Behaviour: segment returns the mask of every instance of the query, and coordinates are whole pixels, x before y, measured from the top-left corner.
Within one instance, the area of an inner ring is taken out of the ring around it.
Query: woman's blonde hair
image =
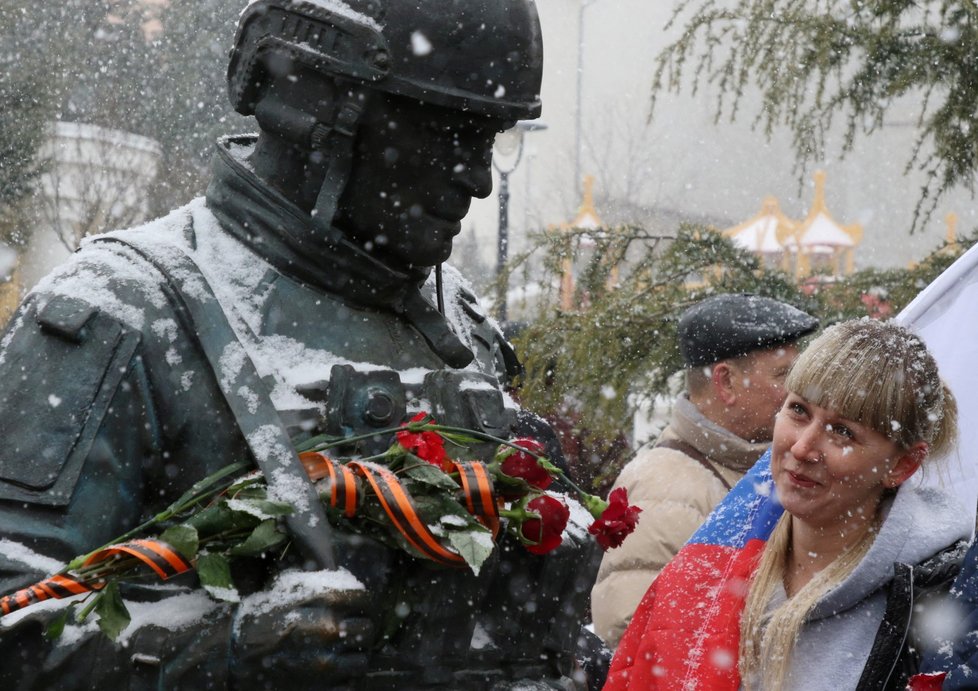
[[[896,323],[862,319],[839,323],[825,330],[796,360],[785,382],[785,389],[818,406],[877,431],[905,449],[922,440],[936,456],[951,448],[957,435],[957,407],[953,396],[939,375],[936,362],[919,337]],[[791,515],[785,511],[768,541],[751,582],[741,622],[739,670],[746,689],[757,683],[764,689],[776,689],[784,686],[798,633],[813,608],[830,589],[845,579],[862,560],[875,538],[876,524],[787,601],[769,613],[767,609],[778,587],[783,587],[787,559],[790,552]]]
[[[936,362],[920,338],[908,329],[895,323],[865,318],[838,323],[827,329],[798,357],[785,381],[785,389],[802,397],[807,401],[879,432],[905,449],[919,441],[927,443],[932,454],[940,455],[953,445],[957,434],[957,408],[953,395],[940,377]]]
[[[783,512],[761,556],[759,565],[752,579],[741,621],[741,634],[739,650],[739,668],[744,688],[772,689],[780,689],[784,687],[794,647],[798,634],[810,611],[828,591],[847,577],[861,561],[872,544],[876,533],[875,529],[867,530],[859,541],[852,545],[784,603],[768,614],[767,609],[778,588],[783,586],[786,563],[789,555],[792,517],[790,513]]]

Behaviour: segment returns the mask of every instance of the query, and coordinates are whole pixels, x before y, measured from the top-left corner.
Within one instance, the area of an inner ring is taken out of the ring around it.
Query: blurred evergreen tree
[[[974,190],[978,151],[978,79],[978,5],[966,0],[856,2],[845,0],[681,0],[670,23],[682,25],[682,35],[658,55],[654,76],[653,99],[665,89],[678,90],[690,70],[694,90],[708,82],[719,89],[716,117],[738,118],[740,104],[749,86],[759,89],[763,100],[754,120],[769,134],[777,125],[789,127],[800,167],[823,158],[827,134],[836,118],[844,123],[844,151],[850,151],[857,135],[875,132],[902,96],[919,98],[918,135],[906,167],[918,167],[928,174],[912,220],[911,232],[927,220],[943,193],[959,184]]]
[[[641,227],[627,226],[599,232],[579,230],[543,235],[532,250],[514,260],[512,271],[522,275],[522,282],[542,285],[542,292],[529,323],[515,341],[527,369],[519,390],[522,403],[545,416],[560,411],[578,418],[580,427],[596,437],[608,440],[630,434],[633,416],[640,405],[670,391],[669,379],[683,367],[675,338],[678,316],[685,308],[713,293],[750,292],[778,298],[814,313],[818,303],[798,290],[791,278],[777,271],[761,270],[757,259],[711,229],[684,223],[673,237],[650,237]],[[560,285],[572,257],[576,279],[570,310],[561,307]]]
[[[13,246],[22,246],[29,238],[30,225],[24,218],[25,207],[38,182],[43,166],[37,155],[47,131],[46,126],[55,106],[55,98],[59,85],[39,40],[40,27],[34,11],[34,3],[27,0],[5,0],[0,6],[0,120],[0,241]]]
[[[863,269],[834,283],[824,285],[817,295],[823,326],[837,321],[866,315],[881,318],[895,316],[915,298],[919,292],[932,282],[968,249],[978,242],[978,232],[966,238],[960,238],[951,244],[944,242],[921,261],[905,268],[877,269]]]

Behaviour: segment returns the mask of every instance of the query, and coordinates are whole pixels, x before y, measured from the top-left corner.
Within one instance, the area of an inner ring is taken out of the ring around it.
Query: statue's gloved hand
[[[232,639],[231,680],[233,689],[279,689],[286,686],[292,691],[307,688],[339,688],[365,674],[368,667],[368,654],[376,629],[368,614],[369,593],[362,588],[353,590],[329,590],[305,597],[284,597],[276,602],[274,589],[259,605],[244,602],[235,617]]]

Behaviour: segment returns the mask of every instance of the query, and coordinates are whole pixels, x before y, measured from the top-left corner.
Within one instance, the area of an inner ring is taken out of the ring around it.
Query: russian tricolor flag
[[[678,554],[660,573],[643,599],[621,641],[613,661],[605,689],[682,689],[737,690],[739,686],[737,667],[740,616],[746,598],[748,581],[756,565],[758,556],[782,512],[780,505],[771,499],[770,450],[732,490]]]

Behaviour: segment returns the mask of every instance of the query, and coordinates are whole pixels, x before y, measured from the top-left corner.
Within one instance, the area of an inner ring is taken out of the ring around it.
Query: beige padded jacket
[[[679,450],[646,446],[623,469],[614,486],[627,488],[629,502],[642,508],[637,529],[619,548],[610,550],[604,555],[592,594],[592,609],[595,631],[611,649],[616,647],[639,602],[658,573],[686,542],[728,491],[714,473],[700,462]],[[676,401],[668,427],[663,432],[659,439],[678,439],[692,446],[706,457],[730,486],[736,483],[763,453],[769,444],[751,444],[706,419],[685,396]]]

